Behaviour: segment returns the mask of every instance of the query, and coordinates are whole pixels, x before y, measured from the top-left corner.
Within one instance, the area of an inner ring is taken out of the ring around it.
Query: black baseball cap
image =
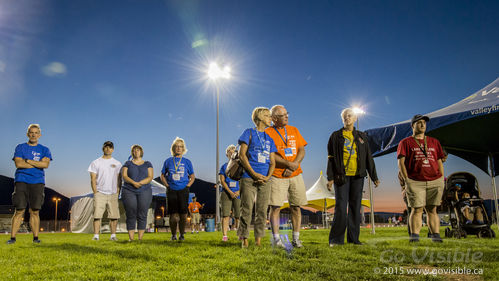
[[[411,126],[416,122],[423,119],[424,120],[427,122],[430,120],[429,117],[425,116],[426,115],[416,114],[416,116],[415,114],[411,120]]]
[[[114,145],[113,142],[109,141],[107,141],[103,144],[103,148],[106,147],[110,147],[114,149]]]

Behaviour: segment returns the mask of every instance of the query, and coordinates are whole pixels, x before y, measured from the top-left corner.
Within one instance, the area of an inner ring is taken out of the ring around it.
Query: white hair
[[[185,143],[184,139],[177,137],[176,137],[172,143],[170,150],[172,156],[174,156],[174,148],[177,144],[178,143],[182,143],[184,146],[184,150],[182,155],[185,155],[187,152],[188,151]]]
[[[232,144],[230,144],[226,149],[226,154],[231,150],[236,149],[236,146]]]
[[[29,130],[32,128],[38,128],[41,134],[41,129],[39,124],[30,124],[27,129],[27,133],[29,133]]]
[[[275,116],[275,111],[279,108],[286,108],[282,105],[274,105],[270,110],[271,116]]]

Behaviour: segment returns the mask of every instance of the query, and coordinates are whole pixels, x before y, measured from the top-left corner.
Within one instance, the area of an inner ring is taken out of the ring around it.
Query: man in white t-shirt
[[[117,241],[116,235],[117,223],[120,216],[118,201],[118,197],[121,185],[121,170],[122,164],[118,161],[111,157],[114,150],[114,144],[110,141],[106,141],[103,145],[103,156],[93,161],[90,165],[88,169],[90,173],[92,190],[94,194],[94,220],[93,224],[94,228],[94,236],[92,240],[99,241],[99,236],[101,224],[101,220],[105,211],[107,210],[107,216],[110,220],[111,236],[111,241]]]

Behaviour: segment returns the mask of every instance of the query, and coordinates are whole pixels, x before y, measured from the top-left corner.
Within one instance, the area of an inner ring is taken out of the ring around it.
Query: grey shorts
[[[234,218],[239,219],[240,217],[240,210],[241,200],[237,198],[232,199],[227,193],[228,192],[222,191],[221,195],[222,217],[229,217],[232,210],[234,217]]]
[[[43,183],[34,184],[30,184],[22,182],[15,182],[14,192],[12,194],[12,203],[16,210],[23,210],[27,208],[28,202],[31,210],[40,210],[43,204],[44,200],[44,190],[45,184]]]

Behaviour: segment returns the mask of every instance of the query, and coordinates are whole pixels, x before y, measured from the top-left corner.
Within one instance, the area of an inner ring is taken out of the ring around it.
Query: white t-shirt
[[[88,171],[96,174],[96,187],[98,192],[105,194],[113,194],[117,193],[117,181],[122,165],[121,163],[113,158],[107,159],[100,157],[92,162],[89,167]]]

